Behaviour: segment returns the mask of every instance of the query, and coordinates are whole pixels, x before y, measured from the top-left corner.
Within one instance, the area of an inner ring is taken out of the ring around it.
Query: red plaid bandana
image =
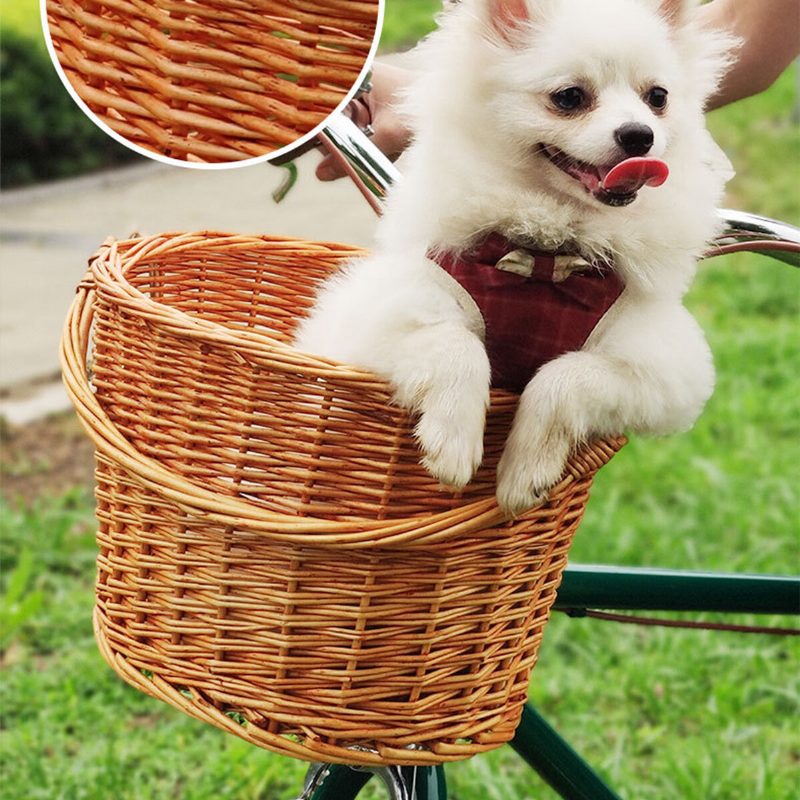
[[[462,285],[478,305],[486,326],[486,346],[492,369],[492,385],[520,393],[542,365],[562,354],[580,349],[600,320],[619,297],[624,287],[609,265],[593,266],[574,258],[566,261],[579,262],[581,269],[560,274],[564,258],[557,254],[532,251],[519,248],[500,235],[492,233],[471,250],[456,256],[451,252],[432,252],[428,255]]]

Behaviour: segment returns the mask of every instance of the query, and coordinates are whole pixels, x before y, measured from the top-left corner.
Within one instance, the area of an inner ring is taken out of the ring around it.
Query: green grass
[[[278,800],[296,795],[304,769],[302,763],[268,754],[192,719],[124,685],[103,663],[92,640],[93,525],[90,499],[75,492],[28,509],[2,508],[3,620],[10,643],[5,654],[0,695],[4,730],[0,742],[0,800],[160,800],[169,796],[185,800]],[[693,432],[670,439],[632,442],[601,474],[573,553],[573,561],[784,573],[797,571],[799,558],[796,521],[800,498],[796,473],[800,420],[798,325],[800,314],[800,275],[788,267],[749,255],[706,262],[690,295],[690,305],[707,332],[720,370],[717,392]],[[627,797],[648,800],[788,800],[796,795],[800,739],[796,724],[800,702],[797,641],[719,633],[632,628],[556,615],[549,625],[530,693],[543,714]],[[731,205],[799,222],[800,204],[797,187],[800,132],[788,122],[794,76],[787,75],[769,93],[712,115],[712,128],[740,171],[731,188]],[[453,800],[545,800],[556,797],[506,749],[447,768]],[[405,29],[395,0],[392,41],[403,41],[431,3],[407,2],[415,11]],[[384,796],[374,788],[365,797]]]

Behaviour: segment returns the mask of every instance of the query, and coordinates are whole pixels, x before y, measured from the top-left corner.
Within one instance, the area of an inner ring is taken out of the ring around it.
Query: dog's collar
[[[613,265],[608,261],[590,262],[577,253],[566,251],[543,251],[521,244],[513,242],[498,232],[490,232],[473,246],[459,255],[459,260],[492,266],[504,272],[512,273],[525,278],[561,282],[572,274],[591,270],[595,272],[606,272],[613,271]],[[434,260],[441,263],[440,259],[450,254],[432,251],[431,256]]]

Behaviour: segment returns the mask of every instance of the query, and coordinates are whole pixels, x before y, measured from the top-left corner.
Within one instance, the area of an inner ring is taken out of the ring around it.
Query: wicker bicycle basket
[[[47,0],[48,27],[54,51],[70,85],[97,118],[133,145],[182,161],[228,162],[265,155],[298,139],[321,123],[344,99],[357,82],[377,32],[379,0],[142,0]]]
[[[462,495],[445,491],[422,469],[407,413],[391,404],[388,386],[369,374],[295,351],[289,344],[294,323],[312,303],[316,285],[361,251],[340,245],[204,232],[109,241],[94,258],[69,314],[61,349],[66,386],[97,450],[98,560],[96,634],[106,660],[127,682],[193,715],[270,750],[306,759],[365,764],[431,764],[460,759],[498,746],[512,737],[527,695],[528,678],[594,474],[622,444],[620,440],[598,441],[576,453],[548,503],[506,523],[494,501],[494,471],[516,404],[515,395],[494,391],[487,421],[485,464]],[[92,338],[92,368],[86,365]]]

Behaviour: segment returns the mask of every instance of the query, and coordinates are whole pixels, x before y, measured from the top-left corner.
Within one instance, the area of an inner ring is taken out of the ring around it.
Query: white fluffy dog
[[[497,501],[512,516],[538,503],[559,479],[572,448],[588,438],[630,431],[654,435],[690,428],[713,390],[713,362],[703,334],[682,303],[702,251],[718,229],[716,210],[730,168],[703,125],[703,103],[716,86],[735,42],[692,25],[694,3],[683,0],[466,0],[443,18],[440,29],[423,45],[424,67],[408,98],[416,135],[406,158],[404,178],[391,193],[373,256],[354,263],[321,289],[315,308],[297,331],[297,347],[374,371],[392,383],[398,403],[420,414],[416,431],[427,469],[445,485],[462,488],[480,464],[492,369],[483,336],[499,325],[483,319],[458,282],[434,261],[470,253],[489,234],[512,244],[512,263],[530,252],[568,255],[565,270],[612,268],[621,292],[582,345],[549,360],[528,375],[497,475]],[[523,333],[537,311],[510,323]]]

